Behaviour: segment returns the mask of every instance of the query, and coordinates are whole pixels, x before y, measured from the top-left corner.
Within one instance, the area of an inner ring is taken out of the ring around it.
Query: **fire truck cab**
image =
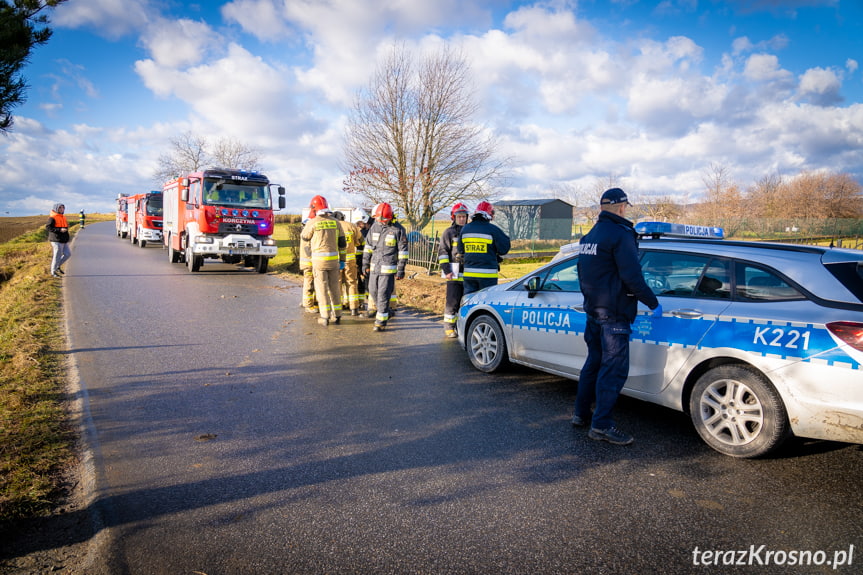
[[[164,212],[163,240],[172,263],[185,262],[191,272],[198,272],[206,259],[220,259],[226,263],[242,263],[260,273],[267,272],[269,259],[277,254],[277,246],[273,238],[274,220],[271,187],[277,186],[279,210],[285,207],[284,187],[271,184],[266,176],[257,172],[231,169],[208,169],[169,181],[163,188]]]
[[[143,248],[149,242],[162,242],[163,209],[162,191],[152,191],[147,193],[138,194],[127,198],[128,212],[128,234],[131,243]]]

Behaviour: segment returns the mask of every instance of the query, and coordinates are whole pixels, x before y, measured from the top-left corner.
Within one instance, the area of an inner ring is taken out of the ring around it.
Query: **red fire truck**
[[[128,234],[132,244],[136,243],[143,248],[149,242],[162,242],[163,209],[162,194],[161,190],[127,196],[128,216]]]
[[[121,238],[126,238],[128,234],[128,196],[120,193],[117,198],[117,208],[115,216],[115,227],[117,236]]]
[[[269,259],[277,254],[276,242],[272,237],[274,222],[271,184],[266,176],[257,172],[231,169],[209,169],[168,181],[163,188],[163,240],[172,263],[185,262],[191,272],[198,272],[206,259],[220,259],[226,263],[242,263],[260,273],[267,272]],[[285,207],[285,188],[277,185],[279,210]]]

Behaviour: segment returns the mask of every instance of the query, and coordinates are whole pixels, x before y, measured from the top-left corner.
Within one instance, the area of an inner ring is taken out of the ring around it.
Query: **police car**
[[[722,229],[657,222],[638,223],[642,272],[664,309],[663,317],[655,319],[641,303],[633,327],[629,376],[623,394],[689,413],[699,435],[715,450],[734,457],[757,457],[771,453],[790,435],[863,444],[863,251],[812,246],[724,240]],[[476,369],[491,373],[511,362],[577,380],[587,352],[583,337],[586,321],[577,268],[578,243],[563,247],[553,261],[521,279],[464,296],[458,319],[459,340]]]

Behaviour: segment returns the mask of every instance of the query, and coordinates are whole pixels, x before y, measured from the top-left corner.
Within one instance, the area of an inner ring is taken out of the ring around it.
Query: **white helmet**
[[[353,211],[352,223],[356,224],[360,222],[367,223],[369,218],[365,211],[361,209]]]

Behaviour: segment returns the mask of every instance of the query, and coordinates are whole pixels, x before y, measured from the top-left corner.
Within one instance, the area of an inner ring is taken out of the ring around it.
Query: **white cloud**
[[[831,69],[827,69],[818,67],[807,70],[800,78],[799,87],[799,94],[804,98],[815,104],[823,106],[837,104],[843,100],[840,94],[841,84],[841,73],[838,73]]]
[[[781,80],[787,79],[791,76],[790,72],[780,67],[778,57],[772,54],[765,54],[761,53],[752,55],[747,59],[744,70],[744,75],[747,79],[758,82]]]
[[[144,27],[150,19],[151,8],[149,0],[87,0],[82,2],[78,1],[66,2],[58,6],[51,16],[52,24],[61,27],[78,28],[88,26],[98,34],[115,39]]]
[[[283,12],[274,0],[235,0],[224,5],[221,10],[224,18],[229,21],[235,21],[241,26],[243,30],[263,40],[277,41],[291,33],[283,16]]]
[[[147,48],[156,64],[161,67],[176,68],[197,64],[203,59],[209,49],[218,46],[218,36],[207,24],[186,19],[172,20],[161,20],[146,30],[140,41],[143,46]]]

